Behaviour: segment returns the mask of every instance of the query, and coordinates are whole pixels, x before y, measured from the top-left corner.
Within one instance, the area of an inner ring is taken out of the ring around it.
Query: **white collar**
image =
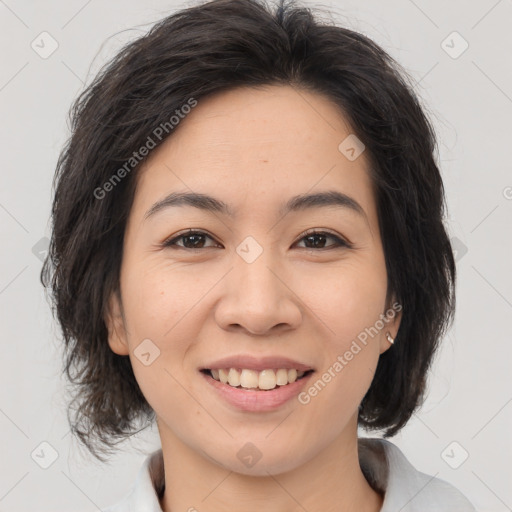
[[[384,494],[384,501],[380,512],[456,512],[476,512],[476,510],[463,494],[448,482],[416,470],[397,446],[384,439],[376,438],[358,438],[358,445],[360,465],[365,477],[374,489]],[[104,510],[104,512],[163,512],[158,498],[163,495],[164,485],[164,467],[162,450],[158,449],[147,456],[138,474],[130,493],[119,503]]]

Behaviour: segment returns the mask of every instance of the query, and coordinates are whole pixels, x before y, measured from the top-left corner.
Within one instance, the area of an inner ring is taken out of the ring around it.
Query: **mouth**
[[[260,371],[242,368],[231,368],[205,369],[199,370],[204,374],[221,383],[229,386],[233,388],[249,391],[271,391],[277,388],[283,388],[297,381],[299,381],[309,376],[315,370],[299,370],[292,368],[285,368],[267,369]]]

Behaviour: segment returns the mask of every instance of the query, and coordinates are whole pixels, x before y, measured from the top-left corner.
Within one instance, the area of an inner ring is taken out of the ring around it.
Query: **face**
[[[154,151],[137,176],[137,187],[125,234],[121,276],[121,302],[113,295],[108,319],[110,348],[117,354],[129,356],[140,389],[156,413],[163,447],[183,447],[196,457],[240,473],[257,475],[291,470],[327,452],[332,444],[356,435],[358,407],[372,381],[380,354],[390,347],[385,334],[397,335],[400,313],[389,316],[392,301],[386,305],[387,278],[375,202],[364,150],[357,159],[342,143],[352,132],[334,104],[323,96],[285,86],[270,86],[258,90],[243,88],[202,99],[166,141]],[[211,195],[211,201],[175,200],[181,193]],[[307,195],[326,194],[323,201],[299,201]]]

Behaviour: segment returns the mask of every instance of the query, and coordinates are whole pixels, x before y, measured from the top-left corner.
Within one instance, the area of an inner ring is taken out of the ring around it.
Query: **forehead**
[[[279,207],[287,196],[334,189],[356,198],[370,217],[374,209],[372,184],[367,171],[367,159],[364,152],[355,160],[351,161],[340,151],[339,146],[351,133],[351,128],[336,104],[322,95],[288,86],[267,86],[257,89],[245,87],[223,92],[198,100],[198,104],[180,123],[172,134],[152,153],[139,172],[135,208],[142,205],[147,208],[155,201],[175,190],[205,193],[219,198],[233,206],[233,210],[239,211],[262,204],[263,198]]]
[[[224,153],[226,158],[241,151],[248,152],[248,156],[253,157],[255,152],[250,150],[255,145],[260,150],[265,149],[265,155],[277,157],[281,155],[291,156],[290,151],[305,150],[315,156],[314,149],[330,146],[336,155],[340,135],[350,133],[350,128],[337,105],[324,96],[290,86],[267,85],[259,88],[243,87],[227,91],[223,91],[199,100],[197,106],[185,117],[172,135],[166,142],[174,147],[174,153],[180,153],[180,146],[195,147],[201,146],[218,154]]]

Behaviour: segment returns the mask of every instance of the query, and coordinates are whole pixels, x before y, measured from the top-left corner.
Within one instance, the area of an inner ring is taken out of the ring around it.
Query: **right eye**
[[[202,231],[192,230],[194,229],[189,229],[189,230],[163,242],[162,245],[164,247],[177,247],[185,249],[202,249],[204,246],[204,240],[207,239],[213,240],[213,238],[206,233]],[[183,240],[184,241],[183,246],[175,242]]]

